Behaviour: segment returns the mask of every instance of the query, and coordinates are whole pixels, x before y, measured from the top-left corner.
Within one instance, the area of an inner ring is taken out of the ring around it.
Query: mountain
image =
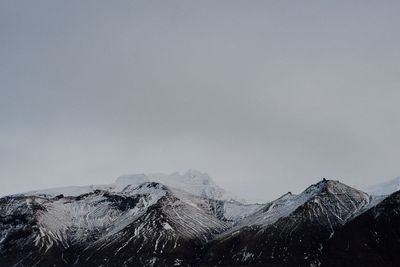
[[[388,181],[387,181],[367,187],[365,191],[372,195],[389,195],[399,190],[400,190],[400,176]]]
[[[339,182],[325,179],[310,186],[299,194],[288,193],[273,201],[263,204],[246,204],[231,199],[229,194],[219,187],[205,174],[193,171],[182,174],[123,175],[112,184],[82,187],[69,187],[36,191],[0,198],[0,266],[78,266],[259,266],[397,266],[400,262],[397,252],[400,248],[400,191],[387,196],[373,196]]]
[[[147,209],[147,211],[120,228],[114,229],[104,234],[97,240],[88,246],[76,262],[84,266],[93,265],[98,266],[112,262],[113,265],[120,266],[128,265],[135,266],[153,265],[160,266],[171,266],[175,264],[194,264],[198,259],[205,244],[217,234],[227,230],[231,225],[219,219],[208,208],[210,203],[205,199],[197,198],[187,194],[169,189],[163,188],[163,195],[158,202]],[[160,184],[151,183],[146,186],[160,186]]]
[[[76,197],[65,197],[61,195],[53,198],[48,198],[33,196],[9,196],[1,199],[0,216],[1,241],[0,246],[0,262],[8,266],[15,264],[22,266],[47,266],[71,264],[73,260],[82,248],[112,231],[118,231],[133,222],[166,195],[166,191],[161,185],[153,184],[144,184],[134,190],[117,195],[104,191],[99,190]],[[20,253],[24,250],[28,253]]]
[[[211,179],[207,173],[203,173],[195,170],[189,170],[183,174],[176,172],[169,175],[161,173],[147,174],[141,174],[125,175],[118,177],[114,183],[106,185],[74,186],[54,188],[27,192],[26,195],[55,196],[62,194],[65,196],[77,196],[97,190],[105,190],[115,192],[120,192],[127,186],[137,186],[145,182],[155,182],[163,184],[167,186],[180,189],[198,196],[221,200],[238,200],[238,198],[231,193],[226,191],[220,187]]]
[[[299,195],[289,193],[274,201],[265,205],[262,209],[247,217],[235,227],[217,237],[214,241],[210,243],[210,247],[205,257],[207,263],[217,263],[226,265],[249,264],[265,264],[273,266],[319,266],[324,243],[357,212],[370,203],[370,198],[366,193],[347,186],[337,181],[324,180],[311,186]]]
[[[196,196],[184,191],[153,182],[145,182],[138,185],[127,185],[120,191],[97,190],[77,196],[57,196],[19,195],[0,198],[0,266],[70,266],[74,264],[78,266],[106,265],[119,266],[132,264],[136,266],[163,266],[192,263],[198,259],[206,243],[217,234],[226,230],[243,217],[257,209],[258,205],[246,205],[235,202],[228,202]]]

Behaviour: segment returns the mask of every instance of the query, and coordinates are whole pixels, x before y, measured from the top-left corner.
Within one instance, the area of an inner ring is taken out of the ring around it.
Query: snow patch
[[[173,229],[168,223],[164,223],[163,226],[165,230],[173,230]]]

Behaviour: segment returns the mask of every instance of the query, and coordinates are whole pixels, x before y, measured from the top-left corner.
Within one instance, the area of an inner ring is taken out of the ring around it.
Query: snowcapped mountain
[[[176,172],[169,175],[164,174],[160,173],[151,174],[127,175],[120,176],[113,185],[116,190],[120,190],[129,185],[137,185],[145,181],[149,181],[161,183],[170,187],[177,188],[190,193],[197,196],[220,200],[225,200],[229,201],[233,200],[237,200],[237,197],[218,186],[210,177],[207,173],[203,173],[195,170],[189,170],[183,174]]]
[[[195,197],[191,195],[166,188],[163,188],[163,195],[156,204],[147,209],[147,211],[125,225],[121,228],[114,229],[110,232],[105,234],[100,238],[87,247],[77,263],[85,266],[90,265],[100,265],[105,263],[104,257],[110,260],[113,259],[112,264],[118,266],[130,265],[135,266],[153,265],[160,266],[170,266],[184,262],[187,263],[194,263],[200,256],[201,250],[204,245],[217,234],[227,230],[231,225],[217,218],[209,208],[210,204],[207,199]],[[146,186],[159,186],[160,184],[151,183]],[[188,251],[182,254],[182,250]]]
[[[267,204],[260,210],[244,220],[241,225],[250,225],[248,224],[260,225],[264,227],[271,225],[281,218],[288,216],[298,209],[299,207],[312,204],[326,214],[329,212],[334,212],[336,219],[340,219],[341,222],[345,222],[353,214],[362,208],[370,202],[370,197],[365,193],[347,186],[337,181],[327,180],[324,179],[318,183],[310,186],[305,191],[298,195],[295,195],[290,192]]]
[[[367,187],[365,191],[372,195],[388,195],[397,191],[400,190],[400,176],[391,180],[381,183],[377,184]]]
[[[133,190],[116,195],[100,190],[74,197],[66,197],[60,196],[52,198],[47,198],[32,196],[13,196],[2,198],[0,212],[2,220],[0,224],[1,234],[0,250],[5,257],[1,262],[9,262],[9,257],[15,256],[21,266],[30,266],[34,265],[45,266],[53,263],[52,257],[62,255],[56,265],[71,263],[67,255],[75,255],[75,249],[86,244],[94,241],[110,233],[119,231],[147,212],[150,207],[158,202],[167,192],[162,185],[146,183]],[[36,253],[21,254],[20,249],[32,250]]]
[[[167,186],[183,190],[197,196],[220,200],[225,200],[229,201],[238,200],[238,198],[220,187],[211,179],[207,173],[203,173],[195,170],[189,170],[183,174],[176,172],[169,175],[161,173],[147,174],[143,174],[123,175],[117,178],[115,182],[111,184],[105,185],[75,186],[55,188],[27,192],[26,195],[56,196],[62,194],[65,196],[77,196],[97,190],[106,190],[114,192],[120,192],[127,186],[137,186],[145,182],[155,182],[163,184]]]
[[[0,266],[10,266],[16,264],[16,266],[70,266],[74,264],[78,266],[99,266],[106,263],[108,259],[113,259],[112,266],[132,265],[137,266],[169,266],[183,262],[193,262],[199,259],[202,249],[215,235],[227,230],[241,219],[256,210],[261,205],[248,205],[196,196],[186,191],[141,179],[138,186],[120,180],[112,187],[105,186],[110,190],[99,189],[76,196],[49,196],[47,190],[45,197],[41,191],[31,195],[27,194],[0,198]],[[20,251],[30,251],[26,255]],[[51,193],[61,193],[56,190]]]
[[[399,261],[396,254],[400,247],[400,222],[398,216],[400,208],[399,193],[377,197],[335,181],[325,179],[309,187],[297,195],[288,193],[270,203],[262,204],[245,204],[232,200],[231,196],[213,182],[206,174],[195,171],[189,171],[184,174],[175,173],[170,175],[160,174],[120,176],[113,184],[82,187],[70,187],[36,191],[0,198],[0,266],[183,266],[335,266],[355,266],[359,261],[364,266],[396,266]],[[352,254],[365,260],[351,259]]]
[[[350,218],[364,207],[370,203],[370,197],[365,193],[335,181],[324,180],[311,186],[299,195],[287,194],[268,204],[258,211],[242,220],[239,224],[216,238],[212,243],[207,255],[207,262],[220,262],[226,265],[249,264],[269,264],[273,266],[279,266],[283,265],[294,266],[305,265],[303,266],[319,265],[323,243],[331,237],[337,229],[344,225]],[[223,257],[228,254],[233,257]]]

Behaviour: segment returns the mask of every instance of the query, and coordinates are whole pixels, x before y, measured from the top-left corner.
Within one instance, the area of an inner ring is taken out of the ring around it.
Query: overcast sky
[[[250,200],[270,200],[288,191],[298,192],[323,177],[337,179],[354,186],[378,183],[400,175],[399,153],[400,149],[400,5],[398,1],[97,1],[0,1],[0,195],[56,186],[112,183],[119,174],[185,171],[192,168],[207,172],[223,187]]]

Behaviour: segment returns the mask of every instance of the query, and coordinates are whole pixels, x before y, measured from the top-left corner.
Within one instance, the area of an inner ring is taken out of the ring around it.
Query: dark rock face
[[[324,251],[323,266],[400,266],[400,192],[396,192],[384,200],[379,204],[351,221],[338,231],[328,243]]]
[[[153,206],[143,215],[119,232],[87,247],[77,263],[80,266],[94,265],[117,266],[188,266],[193,265],[198,262],[208,240],[217,234],[227,229],[227,225],[205,212],[195,212],[198,214],[190,218],[186,215],[193,215],[192,211],[192,207],[188,207],[173,197],[168,196],[162,198],[159,203]],[[207,222],[207,226],[200,225]]]
[[[400,190],[373,206],[370,195],[335,181],[323,180],[298,195],[288,194],[259,208],[237,203],[199,197],[155,183],[145,183],[135,188],[127,188],[120,192],[98,190],[75,197],[59,195],[53,198],[23,195],[0,198],[0,266],[171,266],[400,266]]]
[[[2,241],[0,244],[0,266],[34,266],[40,264],[40,266],[53,266],[54,264],[62,266],[64,264],[60,259],[59,255],[61,254],[62,248],[57,245],[46,251],[38,245],[37,241],[40,237],[40,231],[35,216],[38,211],[45,211],[45,208],[34,200],[21,197],[5,197],[0,200],[0,230]],[[11,206],[15,208],[12,211],[7,209]]]
[[[65,197],[47,198],[31,196],[9,197],[0,199],[0,266],[165,266],[188,266],[198,262],[207,242],[216,235],[228,229],[230,224],[218,219],[211,211],[208,200],[192,196],[176,195],[164,186],[154,183],[147,183],[125,194],[114,193],[99,190],[76,197]],[[184,197],[183,201],[178,197]]]

